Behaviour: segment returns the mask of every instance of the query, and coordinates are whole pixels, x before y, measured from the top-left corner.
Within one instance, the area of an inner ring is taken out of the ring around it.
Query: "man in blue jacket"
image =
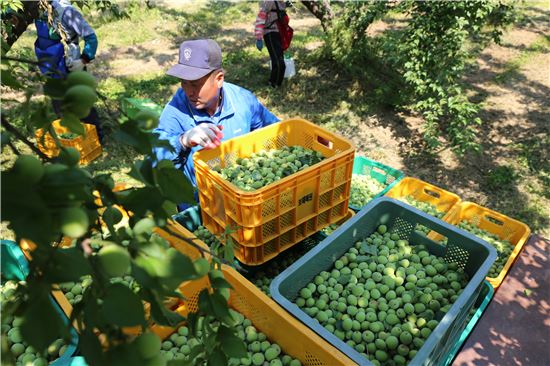
[[[230,83],[224,81],[224,72],[222,68],[222,53],[218,44],[212,39],[184,41],[180,46],[178,63],[168,70],[167,74],[181,79],[181,87],[164,109],[161,115],[158,126],[155,130],[160,139],[168,140],[174,151],[163,148],[156,148],[155,153],[159,161],[164,159],[173,161],[176,167],[184,172],[192,184],[196,187],[195,171],[192,157],[194,152],[200,149],[210,149],[219,146],[220,142],[252,131],[279,121],[279,119],[267,110],[250,91]]]

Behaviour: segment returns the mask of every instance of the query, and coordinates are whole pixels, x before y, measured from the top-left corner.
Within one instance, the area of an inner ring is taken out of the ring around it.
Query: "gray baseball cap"
[[[167,71],[167,75],[173,76],[185,80],[198,80],[214,70],[221,68],[222,62],[222,52],[217,42],[211,39],[203,39],[201,40],[195,40],[185,41],[180,45],[179,52],[179,57],[178,64],[174,65]]]

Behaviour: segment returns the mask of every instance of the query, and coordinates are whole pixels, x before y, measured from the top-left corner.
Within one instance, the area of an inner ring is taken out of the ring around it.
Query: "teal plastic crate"
[[[327,341],[344,353],[359,365],[373,366],[371,362],[362,356],[353,348],[339,339],[313,319],[292,302],[297,296],[299,291],[310,282],[322,271],[331,269],[335,260],[340,257],[356,242],[370,235],[381,224],[387,225],[389,231],[395,232],[414,245],[425,245],[430,253],[457,263],[467,273],[470,280],[461,294],[408,365],[441,365],[459,338],[467,323],[468,314],[478,297],[485,277],[496,258],[496,250],[490,245],[479,238],[394,199],[383,197],[372,201],[361,211],[341,226],[337,230],[273,280],[270,291],[274,300]],[[448,245],[444,247],[413,231],[417,224],[422,224],[448,238]]]
[[[494,295],[494,290],[492,286],[488,281],[484,281],[483,286],[479,295],[474,305],[474,309],[476,309],[474,314],[461,334],[459,339],[454,345],[448,354],[444,363],[442,364],[445,366],[451,365],[454,359],[457,355],[467,339],[486,309]]]
[[[183,226],[188,230],[192,232],[196,230],[202,223],[200,206],[192,206],[172,216],[174,220]]]
[[[137,114],[141,111],[148,111],[152,112],[158,116],[159,118],[164,108],[147,98],[143,99],[133,98],[123,98],[121,102],[121,109],[130,119],[134,119]]]
[[[373,197],[373,199],[383,196],[387,192],[405,176],[403,172],[363,156],[356,156],[354,159],[352,174],[364,175],[373,178],[380,183],[387,185],[383,190]],[[364,207],[355,206],[350,203],[349,207],[355,211],[359,211]]]
[[[0,244],[1,248],[2,277],[8,280],[24,280],[27,276],[29,272],[29,265],[23,253],[19,247],[15,242],[8,240],[1,240]],[[49,364],[51,366],[69,366],[73,365],[73,357],[76,353],[79,340],[78,334],[72,326],[70,329],[71,342],[67,346],[67,348],[63,355]],[[63,321],[68,324],[69,320],[63,311],[50,294],[50,299],[58,313],[63,316]]]

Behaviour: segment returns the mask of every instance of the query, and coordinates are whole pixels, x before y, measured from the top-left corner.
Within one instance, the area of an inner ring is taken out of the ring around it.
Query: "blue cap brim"
[[[169,69],[165,74],[176,77],[180,79],[194,81],[192,80],[197,80],[203,77],[214,70],[209,69],[199,68],[180,64],[176,64]]]

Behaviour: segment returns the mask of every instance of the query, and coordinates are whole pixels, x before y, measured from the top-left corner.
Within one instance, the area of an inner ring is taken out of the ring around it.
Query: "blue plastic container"
[[[461,334],[459,340],[457,341],[449,352],[443,365],[447,366],[451,365],[454,359],[465,342],[473,330],[489,304],[494,295],[494,290],[492,286],[488,281],[484,281],[482,289],[474,306],[475,312],[464,330]]]
[[[274,279],[269,289],[274,300],[327,341],[344,353],[359,365],[373,366],[371,362],[362,356],[354,349],[327,330],[318,322],[303,311],[293,302],[300,290],[310,282],[322,271],[332,269],[335,260],[343,255],[356,242],[370,235],[381,224],[387,225],[389,231],[395,232],[414,245],[424,244],[430,253],[457,263],[467,273],[470,280],[461,294],[408,365],[441,365],[467,325],[469,312],[479,295],[486,275],[496,258],[496,250],[487,243],[475,236],[394,199],[383,197],[374,200],[309,252]],[[422,224],[448,238],[448,246],[442,246],[413,231],[417,224]]]

